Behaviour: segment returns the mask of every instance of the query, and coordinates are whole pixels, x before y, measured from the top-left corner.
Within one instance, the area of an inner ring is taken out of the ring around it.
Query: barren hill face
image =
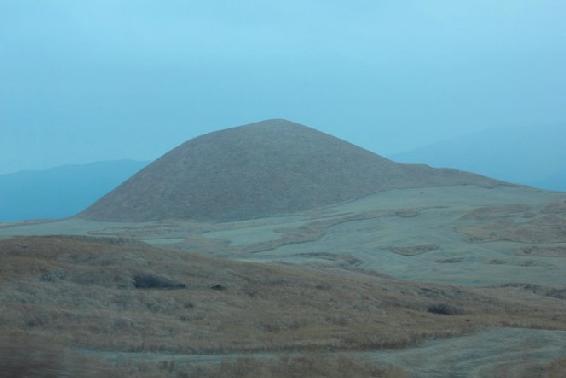
[[[422,165],[399,164],[334,137],[304,126],[283,120],[271,120],[203,135],[187,142],[163,156],[99,201],[79,216],[99,220],[132,221],[145,221],[175,218],[214,221],[243,220],[309,209],[363,197],[375,192],[392,189],[469,184],[484,186],[496,186],[502,184],[494,180],[460,171],[435,169]]]

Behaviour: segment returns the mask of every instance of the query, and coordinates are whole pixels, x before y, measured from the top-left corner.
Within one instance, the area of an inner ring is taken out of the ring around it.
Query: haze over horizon
[[[325,131],[385,156],[492,127],[524,128],[545,124],[566,124],[564,105],[566,101],[566,3],[548,0],[520,0],[451,2],[443,0],[425,2],[409,1],[298,2],[268,3],[246,0],[235,4],[225,1],[203,2],[97,1],[93,2],[9,0],[0,2],[0,151],[0,174],[70,164],[119,159],[152,160],[177,145],[200,134],[270,118],[285,118]]]

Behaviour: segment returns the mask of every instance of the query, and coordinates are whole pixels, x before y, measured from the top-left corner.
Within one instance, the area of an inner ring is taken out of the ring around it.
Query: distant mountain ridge
[[[455,170],[440,170],[421,165],[399,164],[337,138],[302,125],[279,119],[275,119],[224,130],[200,136],[181,145],[154,162],[82,213],[81,217],[97,220],[128,221],[146,221],[172,218],[220,221],[251,219],[304,210],[363,197],[376,192],[391,189],[430,186],[465,185],[497,186],[503,183],[484,177]]]
[[[566,124],[558,125],[516,128],[494,128],[436,143],[404,153],[392,155],[393,159],[407,163],[418,162],[429,164],[435,167],[440,167],[460,169],[515,183],[543,188],[548,190],[561,191],[566,191]]]
[[[533,181],[532,185],[549,190],[557,191],[566,192],[566,165],[563,169],[536,181]]]
[[[109,161],[78,165],[69,165],[43,170],[29,170],[0,176],[0,221],[18,221],[36,219],[47,219],[62,218],[72,216],[91,204],[114,187],[144,167],[148,163],[129,160],[121,160],[117,161]]]

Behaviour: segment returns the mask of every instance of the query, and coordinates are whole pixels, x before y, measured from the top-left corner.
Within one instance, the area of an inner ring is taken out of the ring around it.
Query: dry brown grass
[[[554,203],[541,207],[532,207],[520,204],[486,207],[474,210],[462,217],[463,221],[470,223],[459,228],[459,231],[471,241],[481,242],[502,240],[533,244],[544,243],[566,243],[566,205],[562,203]]]
[[[98,360],[85,357],[47,339],[23,334],[9,337],[0,336],[0,377],[13,378],[90,378],[102,377],[109,378],[119,378],[124,376],[125,369],[117,368]]]
[[[302,356],[284,356],[277,359],[267,360],[261,360],[249,358],[242,358],[236,361],[223,363],[211,366],[193,367],[188,373],[195,377],[218,378],[230,377],[239,378],[255,378],[259,377],[268,378],[341,378],[345,377],[358,378],[367,377],[404,378],[408,376],[399,368],[380,368],[371,363],[353,359],[342,355],[329,357],[323,355],[310,354]]]
[[[566,376],[566,357],[564,357],[554,361],[544,369],[545,371],[543,376],[546,378],[565,378]]]
[[[555,360],[545,365],[535,363],[531,363],[527,360],[522,363],[511,366],[507,364],[502,365],[495,373],[497,377],[508,378],[566,378],[566,356]]]
[[[415,284],[341,270],[326,272],[292,266],[237,263],[185,253],[155,249],[143,244],[124,241],[75,237],[31,237],[0,241],[0,335],[25,334],[40,336],[61,344],[84,348],[123,351],[164,351],[180,353],[214,353],[252,351],[343,350],[403,347],[427,338],[454,336],[486,326],[509,326],[566,329],[566,307],[563,302],[552,298],[538,297],[517,288],[469,289],[447,286]],[[187,285],[186,289],[176,290],[135,289],[132,278],[138,273],[151,274]],[[447,304],[459,315],[440,315],[429,312],[431,306]],[[212,285],[223,285],[227,290],[211,290]]]
[[[393,367],[378,367],[373,363],[339,354],[330,356],[321,354],[311,353],[296,356],[284,355],[277,357],[253,358],[243,357],[231,360],[222,360],[212,363],[179,364],[174,361],[136,361],[126,360],[112,363],[99,358],[89,357],[50,342],[45,339],[21,335],[16,338],[0,338],[0,376],[12,378],[50,378],[69,377],[94,378],[98,377],[111,378],[131,377],[144,378],[158,378],[162,377],[179,378],[224,378],[228,377],[233,378],[341,378],[345,377],[358,378],[372,377],[385,378],[405,378],[405,374],[401,369]]]

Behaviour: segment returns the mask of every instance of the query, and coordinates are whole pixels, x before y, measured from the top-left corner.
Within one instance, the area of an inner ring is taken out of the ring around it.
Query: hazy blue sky
[[[202,133],[267,118],[287,118],[327,131],[385,155],[488,127],[504,125],[514,127],[543,123],[566,123],[566,0],[357,0],[217,1],[167,0],[0,0],[0,173],[65,164],[123,158],[152,159],[185,140]]]

